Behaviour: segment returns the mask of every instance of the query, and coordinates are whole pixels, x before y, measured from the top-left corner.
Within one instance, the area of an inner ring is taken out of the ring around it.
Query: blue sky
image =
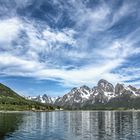
[[[0,0],[0,82],[1,82],[9,86],[22,95],[33,96],[45,93],[52,96],[60,96],[68,92],[71,88],[86,85],[90,87],[95,86],[100,79],[105,79],[115,84],[119,82],[128,85],[130,84],[140,88],[140,17],[140,1],[138,0],[133,1],[127,0],[66,0],[68,1],[60,0]]]

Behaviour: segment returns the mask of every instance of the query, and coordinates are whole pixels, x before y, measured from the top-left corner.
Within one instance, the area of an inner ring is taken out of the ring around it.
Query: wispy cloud
[[[130,16],[136,22],[140,21],[136,14],[138,10],[134,9],[137,5],[137,1],[133,4],[128,2],[123,1],[118,8],[114,7],[113,1],[110,5],[104,1],[100,1],[96,6],[90,1],[85,2],[72,0],[67,2],[57,1],[53,0],[52,3],[53,4],[60,9],[60,13],[56,15],[56,20],[53,12],[50,14],[48,10],[44,16],[51,20],[53,15],[53,20],[67,25],[71,22],[74,23],[70,26],[65,26],[60,28],[56,23],[56,27],[51,26],[48,22],[43,19],[37,19],[32,16],[33,13],[41,9],[43,1],[34,7],[33,3],[28,1],[24,3],[19,1],[15,1],[16,5],[16,10],[7,18],[1,18],[0,23],[0,72],[1,75],[10,76],[15,76],[32,77],[38,80],[50,80],[57,81],[60,85],[64,85],[67,87],[79,86],[85,84],[92,86],[101,78],[104,78],[114,83],[119,82],[124,82],[128,80],[132,80],[138,78],[133,71],[131,76],[129,74],[130,68],[128,69],[124,68],[124,65],[128,67],[127,63],[131,61],[130,58],[140,54],[139,43],[139,37],[140,31],[138,27],[134,25],[133,30],[128,30],[131,26],[126,19]],[[32,6],[32,14],[24,14],[19,10],[28,9],[29,5]],[[67,20],[62,21],[64,15],[63,10],[67,13]],[[137,70],[137,66],[133,66],[133,70]],[[126,27],[126,31],[122,29]],[[136,75],[139,75],[138,70]],[[125,25],[121,24],[125,22]],[[5,9],[7,9],[6,5]]]

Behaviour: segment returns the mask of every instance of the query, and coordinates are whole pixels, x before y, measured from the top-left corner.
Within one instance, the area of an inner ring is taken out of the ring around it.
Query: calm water
[[[140,112],[123,112],[107,111],[103,112],[99,111],[63,111],[61,112],[33,112],[11,113],[0,113],[0,140],[140,140]]]

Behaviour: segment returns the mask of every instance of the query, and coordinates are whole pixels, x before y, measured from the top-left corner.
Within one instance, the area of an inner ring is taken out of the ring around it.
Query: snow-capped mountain
[[[107,108],[115,108],[116,106],[119,107],[124,107],[130,105],[130,107],[134,106],[138,106],[140,101],[140,89],[136,89],[136,88],[130,85],[126,87],[124,84],[119,84],[118,82],[115,87],[110,83],[107,81],[103,79],[99,80],[98,84],[92,88],[87,87],[89,86],[84,85],[79,88],[74,88],[68,93],[61,97],[53,98],[45,94],[42,96],[40,95],[36,97],[29,97],[27,98],[36,101],[38,101],[43,103],[52,104],[56,106],[58,106],[69,109],[80,109],[80,108],[84,109],[98,108],[99,106],[103,108],[107,106]]]
[[[126,87],[122,84],[118,84],[114,87],[112,84],[107,81],[103,79],[101,79],[96,86],[91,89],[85,85],[79,88],[74,88],[67,94],[66,94],[62,97],[57,98],[54,104],[57,105],[61,106],[65,108],[72,108],[70,109],[82,108],[87,106],[91,106],[100,105],[98,104],[106,105],[113,102],[115,103],[121,101],[119,100],[123,99],[125,103],[128,99],[140,97],[140,90],[132,86],[128,86]]]
[[[45,95],[39,95],[36,97],[32,97],[30,96],[26,98],[32,100],[34,101],[37,101],[43,103],[50,104],[54,104],[54,103],[57,98],[48,96],[49,95],[43,94]]]
[[[59,97],[55,102],[55,105],[62,106],[72,106],[77,105],[77,106],[84,103],[85,102],[90,98],[91,94],[91,89],[88,87],[84,85],[85,86],[83,86],[79,88],[73,88],[69,93],[64,95],[63,97]]]

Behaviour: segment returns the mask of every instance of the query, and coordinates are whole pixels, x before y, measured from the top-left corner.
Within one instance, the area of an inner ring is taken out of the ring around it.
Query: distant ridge
[[[57,98],[58,97],[53,97],[49,96],[46,94],[42,95],[39,95],[35,97],[30,97],[32,96],[27,97],[27,99],[40,102],[43,103],[49,104],[53,105],[55,102]]]

